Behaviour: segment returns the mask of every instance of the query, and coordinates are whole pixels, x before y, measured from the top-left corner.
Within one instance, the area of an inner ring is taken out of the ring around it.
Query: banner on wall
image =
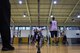
[[[80,34],[79,36],[80,33],[80,30],[66,30],[66,34],[67,38],[80,38]]]

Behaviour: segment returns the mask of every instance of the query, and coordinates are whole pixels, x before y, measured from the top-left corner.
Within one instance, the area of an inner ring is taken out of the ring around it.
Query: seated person
[[[68,43],[67,42],[67,38],[63,30],[62,35],[62,39],[63,37],[62,42],[64,44]]]

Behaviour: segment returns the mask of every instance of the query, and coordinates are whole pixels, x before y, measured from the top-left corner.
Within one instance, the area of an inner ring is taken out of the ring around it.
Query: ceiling
[[[19,4],[19,0],[10,0],[11,6],[11,25],[20,26],[48,26],[51,19],[51,17],[49,16],[53,15],[56,19],[58,21],[58,25],[61,26],[80,26],[80,18],[77,18],[78,15],[80,15],[80,0],[56,0],[57,2],[57,4],[54,4],[53,1],[55,0],[40,0],[40,2],[37,1],[39,0],[22,0],[23,3],[21,4]],[[26,15],[26,17],[23,17],[24,12]],[[72,21],[73,20],[75,21]]]

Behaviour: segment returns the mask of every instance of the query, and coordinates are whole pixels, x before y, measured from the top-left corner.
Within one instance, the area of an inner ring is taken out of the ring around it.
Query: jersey
[[[50,31],[57,31],[57,21],[53,20],[55,21],[51,21],[50,24]]]

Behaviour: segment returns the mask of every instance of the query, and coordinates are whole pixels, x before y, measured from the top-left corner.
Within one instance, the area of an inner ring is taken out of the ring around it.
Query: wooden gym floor
[[[46,45],[41,48],[41,53],[80,53],[80,46],[61,46],[63,45],[57,46],[48,46]],[[24,45],[22,44],[18,45],[12,45],[16,48],[15,49],[14,51],[2,51],[0,50],[0,53],[37,53],[37,51],[36,46],[31,45],[29,46],[25,44]],[[0,44],[0,49],[1,49],[2,46]]]

